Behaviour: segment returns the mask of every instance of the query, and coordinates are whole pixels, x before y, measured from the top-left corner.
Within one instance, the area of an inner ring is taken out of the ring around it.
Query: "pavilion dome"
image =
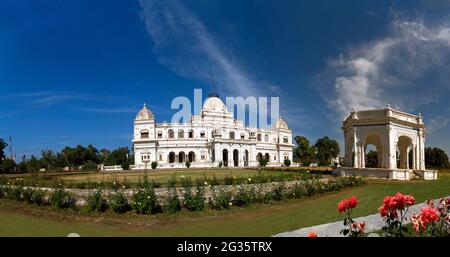
[[[228,113],[228,111],[225,104],[223,102],[218,96],[217,94],[210,94],[209,96],[204,103],[203,107],[203,111],[218,113]]]
[[[287,124],[286,121],[284,121],[281,117],[281,115],[276,122],[275,124],[275,128],[278,129],[289,129]]]
[[[154,116],[152,112],[148,109],[146,104],[144,102],[144,104],[143,108],[139,111],[136,117],[136,120],[145,120],[154,119]]]

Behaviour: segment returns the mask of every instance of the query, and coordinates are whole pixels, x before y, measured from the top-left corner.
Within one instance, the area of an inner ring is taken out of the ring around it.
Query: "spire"
[[[214,77],[214,73],[211,73],[211,90],[209,94],[208,93],[208,97],[219,97],[218,93],[216,91],[216,87]]]

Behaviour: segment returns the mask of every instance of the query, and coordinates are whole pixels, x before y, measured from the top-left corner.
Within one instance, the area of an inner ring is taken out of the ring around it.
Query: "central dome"
[[[228,111],[225,105],[221,99],[216,95],[210,95],[206,100],[204,103],[203,107],[203,111],[219,113],[228,113]]]

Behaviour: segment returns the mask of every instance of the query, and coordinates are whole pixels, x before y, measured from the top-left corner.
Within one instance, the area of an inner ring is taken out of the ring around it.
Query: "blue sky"
[[[172,99],[177,96],[193,97],[193,88],[202,88],[205,96],[210,90],[210,74],[214,73],[217,89],[221,96],[280,96],[281,113],[296,134],[307,136],[313,143],[319,137],[326,135],[338,139],[342,145],[341,120],[354,105],[357,109],[384,107],[388,103],[408,112],[423,114],[428,130],[426,145],[440,147],[450,152],[450,106],[448,102],[450,95],[450,25],[449,21],[450,0],[408,1],[267,1],[263,0],[181,1],[170,0],[164,1],[145,0],[99,1],[77,0],[43,1],[1,0],[0,6],[0,137],[6,138],[12,135],[17,156],[35,154],[46,148],[58,150],[67,145],[92,144],[99,148],[112,148],[131,145],[133,118],[144,102],[148,103],[158,122],[171,119],[176,110],[169,109]]]

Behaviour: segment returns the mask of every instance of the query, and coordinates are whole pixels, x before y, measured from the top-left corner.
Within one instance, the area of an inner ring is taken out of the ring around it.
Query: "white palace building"
[[[145,104],[138,113],[134,122],[134,130],[133,143],[135,163],[132,169],[145,169],[150,168],[152,162],[157,162],[159,168],[179,168],[186,167],[186,161],[190,162],[192,167],[218,167],[221,162],[223,166],[234,167],[252,167],[259,165],[259,160],[263,158],[268,161],[268,166],[280,166],[286,158],[292,161],[292,132],[285,121],[280,116],[271,129],[253,128],[246,127],[242,121],[236,120],[217,94],[210,94],[204,103],[200,114],[192,116],[189,122],[182,124],[156,123],[154,115]]]

